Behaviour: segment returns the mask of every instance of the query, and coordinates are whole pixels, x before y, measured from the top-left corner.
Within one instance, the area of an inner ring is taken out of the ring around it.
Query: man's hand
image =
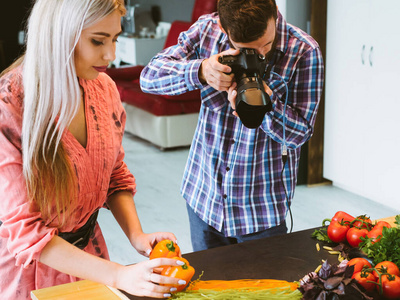
[[[227,91],[231,86],[233,82],[234,75],[229,73],[231,72],[231,68],[228,66],[220,63],[218,60],[219,57],[225,55],[237,55],[241,52],[239,50],[231,49],[212,56],[209,58],[204,60],[201,65],[199,72],[199,77],[202,83],[207,83],[215,89],[221,91]]]

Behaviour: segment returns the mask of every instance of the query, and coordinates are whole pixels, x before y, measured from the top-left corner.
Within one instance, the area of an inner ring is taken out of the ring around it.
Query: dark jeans
[[[191,207],[187,203],[187,209],[189,218],[191,237],[193,251],[199,251],[217,247],[222,246],[240,243],[246,241],[269,237],[277,235],[286,234],[287,230],[286,223],[284,222],[278,226],[270,228],[266,230],[261,231],[245,235],[230,237],[225,237],[225,235],[206,223],[195,213]]]

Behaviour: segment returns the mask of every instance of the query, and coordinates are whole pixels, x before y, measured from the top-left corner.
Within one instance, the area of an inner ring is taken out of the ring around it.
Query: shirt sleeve
[[[40,212],[34,209],[27,199],[26,185],[22,170],[21,130],[22,120],[22,87],[20,75],[11,73],[2,78],[0,89],[0,191],[1,198],[0,205],[0,219],[3,223],[0,227],[0,237],[7,239],[6,246],[8,250],[16,259],[16,266],[22,265],[27,268],[33,260],[38,260],[41,251],[56,233],[56,229],[47,227],[42,220]],[[17,82],[16,84],[14,78],[19,78]]]
[[[287,84],[288,94],[286,88],[280,77],[275,81],[280,82],[280,86],[276,88],[272,96],[272,108],[271,112],[267,113],[261,126],[275,141],[285,145],[289,148],[293,149],[302,145],[312,136],[318,108],[323,88],[324,72],[322,55],[320,49],[317,47],[309,50],[302,55],[297,62],[293,77]],[[287,104],[285,109],[285,102],[287,96]]]
[[[180,94],[203,87],[199,79],[198,74],[203,59],[198,56],[197,46],[200,42],[200,27],[201,22],[197,22],[190,27],[187,32],[182,32],[179,36],[177,44],[165,49],[155,56],[142,71],[140,79],[141,88],[144,92],[156,94],[175,95]]]

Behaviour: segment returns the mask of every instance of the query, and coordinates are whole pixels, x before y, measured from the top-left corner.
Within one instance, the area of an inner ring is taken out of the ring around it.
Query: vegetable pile
[[[323,226],[315,231],[312,236],[317,239],[333,246],[324,248],[330,250],[330,254],[339,254],[340,263],[331,265],[326,261],[316,270],[308,274],[299,283],[280,280],[266,279],[252,280],[248,279],[232,280],[215,280],[203,281],[199,279],[194,281],[183,291],[184,287],[177,285],[178,291],[172,295],[172,299],[212,299],[216,300],[239,299],[302,299],[306,300],[323,299],[363,299],[367,300],[380,299],[400,299],[400,215],[396,216],[395,227],[384,221],[374,222],[366,215],[354,217],[343,211],[338,211],[332,218],[323,220]],[[164,268],[160,274],[185,279],[188,283],[194,275],[195,271],[188,261],[180,257],[181,256],[179,247],[168,239],[156,245],[149,258],[164,257],[171,257],[184,261],[186,265],[174,267],[170,266]],[[319,252],[319,243],[316,248]]]
[[[359,299],[376,299],[376,297],[383,297],[386,299],[400,299],[400,272],[398,267],[400,264],[400,215],[396,216],[395,221],[396,226],[392,227],[389,223],[382,221],[373,223],[367,215],[362,215],[355,218],[343,211],[339,211],[330,219],[323,220],[323,228],[315,231],[312,236],[318,240],[332,244],[338,244],[333,250],[340,250],[342,258],[349,259],[342,262],[348,267],[341,275],[334,280],[328,277],[318,274],[307,281],[307,285],[301,288],[302,292],[306,294],[310,294],[310,290],[315,292],[319,288],[319,293],[326,293],[326,296],[339,291],[338,296],[348,286],[354,288],[354,281],[359,288],[358,295]],[[336,289],[327,289],[325,284],[328,280],[337,282],[340,280],[342,285],[338,284]],[[325,223],[330,222],[327,227]],[[316,299],[314,298],[305,298],[306,299]]]
[[[330,265],[326,260],[317,272],[312,272],[305,276],[300,282],[300,291],[302,292],[304,300],[323,299],[361,299],[372,300],[373,298],[364,293],[351,278],[352,270],[347,265],[347,261],[344,261],[338,265]]]

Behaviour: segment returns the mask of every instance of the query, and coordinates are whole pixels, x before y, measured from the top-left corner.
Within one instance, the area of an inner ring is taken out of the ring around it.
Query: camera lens
[[[265,92],[262,80],[260,77],[244,77],[238,84],[238,92],[236,100],[236,110],[244,126],[251,128],[256,128],[260,126],[263,120],[265,113],[271,110],[272,106],[271,101],[268,94]]]

